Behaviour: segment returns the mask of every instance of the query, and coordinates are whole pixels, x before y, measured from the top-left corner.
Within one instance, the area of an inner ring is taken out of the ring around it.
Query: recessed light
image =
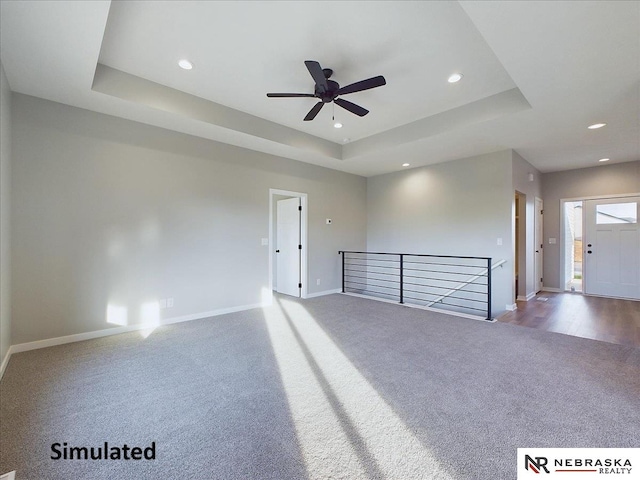
[[[407,167],[411,165],[408,163],[403,163],[402,165],[403,167]]]
[[[598,129],[603,127],[607,125],[606,123],[595,123],[597,124],[593,124],[589,126],[588,125],[588,129]]]
[[[338,128],[336,129],[342,128],[343,125],[339,122],[335,122],[337,123],[334,123],[334,128]]]
[[[462,74],[458,73],[454,73],[448,78],[448,82],[451,83],[455,83],[459,81],[460,81],[463,76]]]
[[[606,162],[610,160],[609,158],[603,158],[598,161],[600,162]]]
[[[180,59],[182,60],[179,60],[178,64],[181,68],[186,70],[190,70],[193,68],[193,64],[188,60],[184,59]]]

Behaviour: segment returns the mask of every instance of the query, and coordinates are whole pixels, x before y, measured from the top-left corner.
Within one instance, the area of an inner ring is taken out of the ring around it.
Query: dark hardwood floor
[[[527,302],[517,301],[517,311],[509,312],[499,317],[497,321],[534,328],[613,343],[640,347],[640,302],[636,301],[615,299],[587,296],[576,293],[559,293],[541,292],[533,299]]]

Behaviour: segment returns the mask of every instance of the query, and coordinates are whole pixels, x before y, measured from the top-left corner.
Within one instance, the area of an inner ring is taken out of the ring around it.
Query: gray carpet
[[[275,306],[158,328],[148,338],[132,333],[21,353],[13,355],[0,385],[0,474],[17,469],[17,479],[317,479],[326,478],[451,479],[514,479],[516,470],[516,447],[638,447],[640,426],[640,349],[539,331],[507,324],[469,320],[344,295],[334,295],[299,302],[280,296]],[[156,442],[156,460],[51,460],[51,444],[67,442],[71,446],[102,446],[106,440],[111,445],[147,446]]]

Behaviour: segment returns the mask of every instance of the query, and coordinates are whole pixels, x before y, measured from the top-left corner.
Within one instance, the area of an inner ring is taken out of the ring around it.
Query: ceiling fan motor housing
[[[321,86],[316,85],[315,91],[315,95],[319,98],[325,103],[330,103],[336,98],[336,94],[340,87],[338,83],[331,80],[327,80],[328,90],[324,91]]]

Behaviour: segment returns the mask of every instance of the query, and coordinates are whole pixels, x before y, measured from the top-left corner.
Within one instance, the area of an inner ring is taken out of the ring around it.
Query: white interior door
[[[584,202],[585,221],[584,254],[584,291],[588,294],[621,298],[640,299],[640,231],[638,220],[640,197],[626,197],[597,200],[588,200]]]
[[[535,198],[535,221],[534,219],[535,227],[534,239],[535,253],[535,289],[536,293],[540,292],[543,287],[543,246],[544,242],[543,231],[543,201],[539,198]]]
[[[277,233],[276,260],[276,291],[283,294],[300,297],[300,272],[301,252],[300,248],[301,242],[300,211],[300,198],[296,198],[277,201],[277,208],[276,229]]]

